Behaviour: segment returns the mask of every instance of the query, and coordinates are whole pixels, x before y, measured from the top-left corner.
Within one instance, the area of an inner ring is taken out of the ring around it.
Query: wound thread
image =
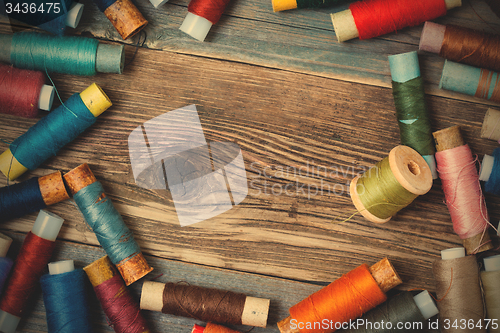
[[[0,188],[0,221],[5,221],[22,216],[26,214],[41,210],[46,207],[46,205],[43,199],[38,182],[38,178],[35,177],[23,182],[11,185]]]
[[[204,18],[211,22],[212,24],[216,24],[220,19],[224,11],[230,0],[191,0],[188,6],[188,11],[191,13]]]

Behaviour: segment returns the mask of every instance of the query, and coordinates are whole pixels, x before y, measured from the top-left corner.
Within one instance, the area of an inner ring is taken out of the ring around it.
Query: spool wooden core
[[[370,273],[380,288],[385,293],[403,282],[396,271],[393,266],[388,259],[389,258],[385,258],[370,267],[369,268]],[[291,315],[277,323],[277,325],[281,333],[300,333],[300,329],[291,329],[292,326],[290,322],[292,319]]]
[[[64,184],[62,174],[59,170],[57,172],[38,178],[39,187],[43,200],[47,206],[69,199],[69,195]]]
[[[433,133],[436,145],[436,150],[439,152],[446,150],[452,149],[457,147],[465,145],[465,143],[461,134],[460,126],[456,125]],[[473,254],[473,252],[482,252],[493,248],[490,237],[488,232],[485,232],[484,235],[481,233],[475,236],[462,240],[464,248],[465,248],[468,254]],[[481,246],[478,246],[483,243],[486,243]]]
[[[113,25],[124,40],[134,36],[137,33],[143,29],[148,23],[148,22],[134,4],[129,0],[118,0],[115,2],[104,11],[104,13]]]
[[[149,265],[141,252],[123,260],[116,265],[127,286],[140,279],[153,270]],[[71,194],[74,195],[80,190],[97,181],[97,180],[90,169],[87,163],[84,163],[64,175],[64,178]],[[102,199],[106,197],[105,193],[103,193],[100,199]]]
[[[422,195],[426,193],[431,189],[433,181],[432,176],[432,172],[423,157],[410,147],[400,145],[392,149],[389,155],[389,162],[392,173],[401,186],[410,192],[416,195]],[[378,217],[368,211],[360,199],[357,189],[357,183],[360,176],[356,176],[350,184],[350,196],[357,210],[368,220],[375,223],[384,223],[390,220],[391,217],[384,219]]]

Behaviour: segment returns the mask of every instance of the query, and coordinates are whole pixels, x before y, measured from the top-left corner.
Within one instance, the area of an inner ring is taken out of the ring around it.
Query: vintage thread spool
[[[433,133],[437,149],[436,158],[439,176],[441,180],[446,202],[453,224],[454,231],[461,239],[468,254],[478,253],[492,248],[488,231],[489,219],[484,196],[480,188],[479,178],[472,153],[462,137],[459,126],[454,126]]]
[[[486,112],[483,122],[481,132],[481,138],[483,138],[498,141],[500,144],[500,111],[489,108]]]
[[[0,103],[2,106],[0,113],[15,115],[27,118],[35,118],[40,110],[50,111],[52,105],[54,94],[54,87],[46,84],[45,76],[42,72],[19,69],[6,65],[0,64]]]
[[[134,238],[132,233],[125,224],[121,216],[114,206],[109,197],[105,194],[101,184],[95,177],[87,164],[85,163],[72,170],[64,175],[64,179],[78,207],[82,213],[86,221],[93,230],[99,242],[106,252],[110,259],[117,267],[126,284],[129,285],[143,277],[154,269],[147,262]]]
[[[11,238],[1,233],[0,234],[0,295],[2,294],[4,285],[7,279],[11,269],[13,265],[13,261],[8,257],[7,258],[7,253],[9,249],[12,242]]]
[[[441,256],[442,260],[436,260],[433,264],[433,272],[436,282],[437,304],[439,309],[441,333],[456,333],[458,329],[451,327],[456,320],[460,326],[460,321],[465,320],[468,324],[469,320],[474,322],[474,328],[458,330],[458,332],[487,333],[483,321],[485,317],[479,279],[479,270],[475,256],[465,256],[465,248],[453,248],[441,251]],[[481,321],[483,325],[480,327],[475,325]],[[449,321],[450,325],[442,325]]]
[[[8,179],[13,180],[17,178],[28,170],[33,170],[37,168],[50,157],[55,155],[60,149],[73,140],[85,130],[96,122],[97,117],[112,105],[111,101],[98,85],[94,83],[79,94],[74,94],[62,105],[50,113],[33,126],[25,133],[11,143],[8,150],[0,155],[0,170]]]
[[[386,292],[402,283],[400,278],[388,259],[384,259],[370,267],[365,263],[290,308],[290,316],[277,323],[280,333],[332,333],[336,328],[331,326],[325,329],[312,326],[317,322],[321,323],[323,319],[334,323],[338,322],[342,323],[359,317],[368,311],[386,301]],[[311,326],[307,328],[309,322]]]
[[[46,312],[47,325],[49,333],[71,333],[75,332],[82,333],[91,333],[92,331],[89,308],[86,293],[86,275],[82,269],[75,269],[73,260],[64,260],[48,264],[49,274],[43,275],[40,280]]]
[[[236,293],[228,291],[210,288],[206,288],[176,283],[163,283],[148,281],[143,283],[140,304],[141,309],[154,311],[206,321],[220,323],[266,327],[270,301],[271,300],[247,296],[241,293]]]
[[[27,235],[24,241],[20,252],[15,261],[12,273],[5,286],[5,290],[0,301],[0,331],[6,333],[14,333],[25,309],[25,307],[35,288],[45,268],[49,261],[56,244],[55,241],[62,225],[64,220],[58,216],[45,210],[41,210],[31,230]]]
[[[379,162],[362,175],[356,177],[351,181],[350,188],[350,195],[357,210],[367,219],[372,222],[379,223],[384,223],[390,220],[397,212],[410,204],[415,198],[428,192],[432,186],[432,176],[431,171],[423,157],[410,147],[404,146],[397,146],[391,150],[388,157]]]
[[[431,22],[425,22],[418,49],[438,54],[439,56],[452,61],[466,64],[477,67],[491,69],[489,70],[500,71],[500,36],[486,33],[453,25],[442,25]]]
[[[239,331],[233,330],[224,326],[219,325],[212,323],[208,322],[205,327],[196,324],[194,325],[191,333],[240,333]]]
[[[487,318],[500,320],[500,255],[490,256],[491,257],[484,258],[484,266],[485,270],[480,273],[484,294],[484,298],[486,306]],[[500,332],[500,328],[497,324],[495,329],[491,324],[488,331],[491,333],[496,333]]]
[[[47,34],[34,32],[19,32],[12,35],[0,34],[0,62],[11,63],[14,67],[52,73],[59,73],[89,76],[94,75],[98,72],[105,73],[113,73],[122,74],[124,65],[125,56],[124,45],[99,43],[97,39],[83,37],[53,36]]]
[[[40,177],[35,177],[20,183],[10,185],[0,188],[0,221],[5,221],[32,213],[64,200],[69,199],[69,195],[66,190],[61,172],[57,171],[48,175]]]
[[[272,0],[273,11],[276,12],[294,9],[315,8],[327,7],[331,6],[340,5],[351,0]]]
[[[129,0],[94,0],[94,2],[102,13],[103,12],[113,25],[117,31],[124,40],[132,37],[144,28],[148,23],[148,22],[134,4]]]
[[[368,312],[360,318],[364,324],[350,329],[344,329],[338,332],[349,333],[388,333],[402,331],[409,333],[412,332],[420,332],[426,328],[426,320],[434,316],[439,312],[433,300],[428,291],[423,291],[414,297],[410,291],[405,291],[393,297],[392,297],[377,307]],[[398,327],[401,322],[404,327]]]
[[[17,11],[13,10],[7,15],[8,17],[39,28],[49,32],[55,35],[63,35],[67,27],[76,28],[78,25],[83,13],[84,4],[73,2],[73,0],[64,0],[57,3],[57,5],[51,6],[44,2],[39,0],[36,0],[28,4],[31,6],[36,6],[36,11],[30,11],[34,8],[30,8],[26,13],[24,10]],[[16,3],[12,4],[13,8]],[[40,11],[41,8],[44,12]]]
[[[474,67],[446,60],[445,62],[440,80],[439,87],[441,89],[449,90],[489,100],[500,103],[500,78],[498,73],[486,69]]]
[[[337,13],[331,14],[331,18],[338,41],[343,42],[358,37],[361,39],[367,39],[379,36],[408,27],[415,26],[438,17],[445,15],[449,9],[461,6],[461,0],[426,0],[422,1],[404,0],[367,0],[356,2],[350,5],[349,9]]]
[[[230,0],[191,0],[188,6],[188,13],[185,18],[179,29],[194,38],[200,41],[204,41],[212,26],[218,22]]]
[[[110,260],[108,256],[104,256],[83,268],[93,286],[98,299],[107,317],[111,327],[118,333],[149,333],[150,331],[146,321],[143,316],[138,303],[127,289],[120,275]]]
[[[400,130],[401,143],[414,149],[425,159],[431,171],[433,179],[437,179],[437,173],[434,155],[435,151],[434,141],[432,136],[431,123],[425,101],[425,93],[423,80],[420,75],[420,69],[417,51],[393,55],[388,57],[390,66],[394,99],[397,112],[398,123]]]

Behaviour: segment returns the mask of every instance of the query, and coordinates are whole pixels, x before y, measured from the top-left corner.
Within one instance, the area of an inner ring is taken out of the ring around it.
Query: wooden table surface
[[[146,41],[122,75],[107,74],[85,77],[56,74],[50,75],[63,101],[96,81],[113,101],[113,106],[98,118],[97,123],[36,170],[25,174],[19,180],[47,174],[56,170],[66,172],[84,162],[88,163],[132,231],[148,260],[156,269],[145,278],[165,282],[185,281],[197,285],[227,289],[272,300],[267,329],[255,328],[253,332],[277,331],[276,322],[288,315],[288,308],[320,288],[363,263],[372,264],[388,256],[405,282],[397,290],[424,288],[435,291],[431,267],[443,249],[459,246],[462,242],[454,232],[439,180],[435,181],[430,193],[420,197],[385,224],[374,224],[357,215],[344,223],[331,223],[346,218],[355,210],[347,191],[352,178],[385,157],[400,141],[392,94],[388,55],[417,50],[422,25],[370,40],[338,43],[328,13],[345,9],[348,5],[327,9],[295,10],[273,14],[270,0],[233,0],[218,24],[212,28],[205,42],[198,42],[178,30],[187,11],[188,0],[172,0],[157,10],[146,0],[137,0],[137,6],[149,21]],[[229,141],[237,144],[243,151],[249,187],[249,195],[238,205],[212,219],[181,228],[169,190],[148,190],[135,185],[126,139],[132,130],[154,117],[190,104],[196,104],[206,141]],[[487,107],[500,108],[499,104],[437,89],[444,60],[433,54],[420,53],[421,71],[426,83],[427,99],[434,131],[459,124],[465,140],[480,160],[484,154],[491,154],[498,143],[480,138],[480,129]],[[94,235],[70,200],[47,208],[65,219],[53,259],[74,259],[77,267],[82,267],[104,255]],[[435,22],[456,24],[489,32],[500,31],[500,21],[482,0],[470,0]],[[111,24],[92,2],[86,0],[84,14],[79,28],[67,32],[125,44],[127,61],[132,58],[137,37],[123,42]],[[0,150],[38,121],[0,114]],[[146,312],[154,332],[189,332],[196,320]],[[37,216],[32,214],[1,224],[0,230],[16,239],[9,255],[13,258]],[[46,332],[46,323],[42,298],[39,290],[33,304],[18,328],[23,332]],[[96,332],[111,331],[93,294],[90,290]],[[500,198],[486,193],[491,222],[496,226],[500,217]],[[2,19],[0,32],[9,33],[18,29]],[[142,280],[131,286],[138,299]],[[6,178],[1,176],[0,186],[7,186]],[[498,247],[498,239],[491,231],[493,242]],[[299,175],[287,170],[306,170]],[[236,327],[245,332],[249,327]]]

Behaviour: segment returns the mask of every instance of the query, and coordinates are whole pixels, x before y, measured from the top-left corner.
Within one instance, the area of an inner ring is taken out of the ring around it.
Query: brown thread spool
[[[382,292],[385,293],[403,282],[392,265],[386,257],[380,261],[368,268],[371,275]],[[300,333],[300,330],[292,324],[292,315],[280,321],[277,325],[281,333]],[[332,298],[331,303],[336,302]],[[323,288],[322,290],[328,287]],[[334,281],[332,284],[336,282]]]
[[[483,138],[498,141],[500,140],[500,111],[489,108],[486,112],[483,123],[481,131],[481,138]]]
[[[436,149],[438,153],[447,150],[459,147],[465,145],[463,138],[460,131],[460,126],[454,126],[438,131],[434,132],[433,134],[436,144]],[[464,246],[468,254],[475,252],[479,253],[493,248],[493,245],[491,243],[489,234],[488,234],[487,229],[485,233],[480,233],[476,235],[462,240]],[[483,198],[484,201],[484,195]]]
[[[126,284],[129,285],[138,280],[153,270],[149,265],[141,251],[132,257],[127,258],[118,263],[115,263]],[[64,175],[64,180],[65,180],[70,192],[73,196],[82,189],[98,181],[97,180],[90,169],[88,165],[85,163],[70,171]],[[103,193],[101,196],[100,200],[104,199],[107,196]]]
[[[146,281],[143,285],[140,304],[141,309],[143,309],[192,318],[198,319],[204,321],[211,321],[220,323],[237,324],[262,327],[266,327],[268,315],[270,300],[252,297],[239,293],[209,288],[172,283],[165,284],[157,282]]]
[[[148,23],[148,22],[134,4],[129,0],[117,0],[112,4],[103,11],[103,12],[114,26],[124,40],[132,37],[144,28]],[[95,0],[96,3],[100,9],[101,7],[99,4],[105,1]]]

